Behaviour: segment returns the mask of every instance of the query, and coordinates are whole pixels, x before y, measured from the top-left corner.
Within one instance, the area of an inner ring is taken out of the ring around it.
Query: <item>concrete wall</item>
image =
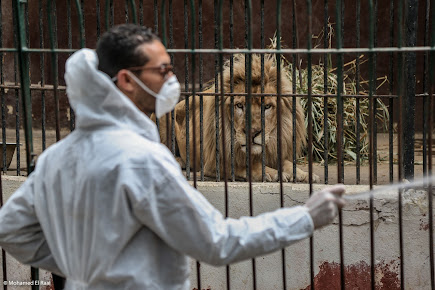
[[[403,241],[405,278],[404,283],[406,289],[430,289],[429,239],[427,193],[422,191],[414,191],[403,194]],[[385,191],[377,194],[374,203],[373,219],[375,239],[375,273],[377,289],[400,289],[400,252],[397,193]],[[370,289],[370,226],[369,203],[367,198],[349,200],[342,213],[343,227],[343,248],[345,268],[346,289]],[[338,218],[335,223],[316,232],[313,239],[314,249],[314,269],[316,289],[339,289],[340,281],[340,262],[339,231]],[[285,253],[286,280],[288,289],[310,289],[310,265],[309,240],[305,240],[286,248]],[[283,282],[282,273],[282,253],[278,252],[267,256],[256,258],[256,279],[257,289],[282,289]],[[278,208],[280,204],[279,184],[264,183],[253,185],[253,210],[255,215]],[[229,183],[229,215],[235,218],[249,214],[249,193],[247,183]],[[253,284],[252,261],[246,261],[230,266],[230,277],[231,289],[251,289]],[[226,289],[226,267],[214,267],[201,263],[201,289]],[[284,198],[286,206],[303,204],[308,197],[308,184],[284,184]],[[223,212],[225,198],[223,184],[209,183],[198,183],[198,188],[207,197],[210,202]],[[30,278],[29,267],[19,265],[8,256],[7,263],[8,280],[22,281]],[[2,176],[3,192],[6,198],[18,187],[24,178]],[[191,289],[197,289],[196,263],[192,260]],[[367,190],[369,186],[347,186],[348,193],[353,194]],[[48,274],[43,272],[41,280],[49,278]],[[326,186],[318,185],[313,188],[317,190]]]

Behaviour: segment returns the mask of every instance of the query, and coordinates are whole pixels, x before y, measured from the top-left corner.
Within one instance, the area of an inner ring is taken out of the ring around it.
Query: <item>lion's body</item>
[[[204,171],[207,176],[216,176],[216,167],[219,163],[221,179],[224,175],[225,169],[227,178],[231,178],[231,137],[231,124],[234,124],[233,145],[235,178],[240,179],[246,179],[246,153],[247,149],[245,129],[246,107],[245,96],[224,96],[225,151],[222,146],[222,133],[221,106],[220,101],[216,102],[215,96],[205,95],[216,91],[213,83],[202,98],[203,116],[203,151]],[[264,74],[261,73],[261,56],[252,54],[252,94],[274,94],[262,97],[254,95],[251,99],[251,141],[252,181],[262,181],[262,138],[265,142],[265,149],[266,181],[278,181],[277,110],[277,69],[273,57],[269,55],[264,55]],[[306,132],[304,122],[304,113],[298,98],[288,97],[281,97],[281,145],[283,173],[283,180],[288,181],[293,180],[293,149],[299,157],[306,143]],[[244,55],[236,55],[234,59],[233,72],[233,84],[231,80],[229,62],[225,64],[223,73],[224,93],[245,93],[245,60]],[[193,98],[189,97],[189,154],[190,167],[194,168],[193,151],[196,145],[195,164],[196,169],[200,170],[200,105],[201,100],[199,96],[195,96],[195,102],[196,140],[193,139]],[[186,105],[185,101],[181,101],[175,108],[175,132],[182,163],[187,161],[187,142]],[[291,82],[285,75],[285,71],[281,69],[281,94],[291,94]],[[219,138],[218,142],[219,154],[218,164],[216,160],[216,103],[219,107]],[[308,181],[308,174],[297,168],[296,181]],[[262,101],[264,105],[264,123],[262,126]],[[297,147],[293,148],[293,132],[295,132],[295,142]],[[226,169],[224,165],[223,152],[225,152]],[[293,118],[295,118],[295,130],[293,130]],[[315,182],[319,178],[313,175]],[[262,78],[264,91],[262,92]]]

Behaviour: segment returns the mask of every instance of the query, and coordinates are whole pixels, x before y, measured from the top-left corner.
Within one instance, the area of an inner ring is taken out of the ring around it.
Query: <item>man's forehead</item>
[[[147,57],[149,59],[149,63],[151,64],[155,64],[159,65],[161,64],[170,63],[170,58],[164,46],[161,42],[157,40],[153,40],[152,42],[143,44],[141,47],[142,51]]]

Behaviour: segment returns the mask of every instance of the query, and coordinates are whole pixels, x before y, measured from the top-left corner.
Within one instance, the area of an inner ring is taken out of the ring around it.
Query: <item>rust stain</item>
[[[429,224],[421,219],[420,220],[420,230],[428,231],[429,229]]]
[[[393,290],[400,289],[399,271],[397,263],[394,260],[388,263],[382,262],[375,266],[375,289],[380,290]],[[349,265],[345,267],[345,289],[371,289],[370,265],[363,261],[356,264]],[[340,263],[335,263],[323,262],[318,273],[315,277],[314,281],[316,289],[331,290],[340,289]],[[311,289],[311,286],[307,286],[305,290]]]

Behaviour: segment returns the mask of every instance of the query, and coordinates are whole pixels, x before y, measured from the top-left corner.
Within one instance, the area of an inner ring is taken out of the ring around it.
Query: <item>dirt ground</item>
[[[377,139],[378,160],[377,165],[377,184],[386,184],[390,182],[389,149],[389,139],[388,134],[378,134]],[[15,152],[11,163],[6,174],[11,175],[18,175],[27,176],[24,132],[20,130],[20,145],[19,155]],[[422,140],[421,136],[417,135],[415,145],[415,177],[422,176],[423,172],[423,165]],[[356,180],[357,170],[356,165],[351,163],[345,163],[344,168],[344,184],[357,184]],[[33,130],[33,141],[34,151],[38,156],[43,150],[43,135],[41,130]],[[369,163],[364,163],[360,168],[360,184],[369,184]],[[393,171],[393,175],[394,181],[398,180],[397,149],[397,137],[394,135],[393,152],[394,156]],[[328,183],[332,184],[337,182],[337,164],[328,164]],[[324,164],[314,163],[313,168],[314,173],[321,177],[321,183],[325,183],[325,168]],[[56,135],[54,130],[47,130],[45,133],[46,148],[56,142]],[[16,131],[9,128],[6,132],[6,139],[7,143],[16,143]],[[69,130],[61,130],[61,138],[65,137],[69,134]],[[298,167],[306,171],[308,170],[308,164],[297,165]],[[20,161],[20,167],[18,172],[17,168],[17,161],[18,157]]]

